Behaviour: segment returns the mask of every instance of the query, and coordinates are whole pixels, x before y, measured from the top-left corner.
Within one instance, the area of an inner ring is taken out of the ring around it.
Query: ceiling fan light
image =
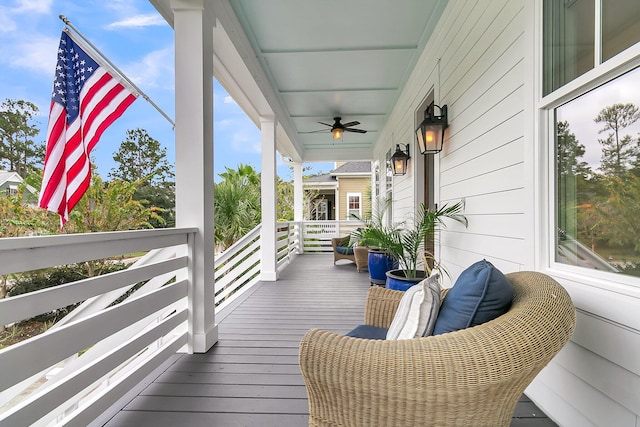
[[[343,136],[343,129],[339,128],[333,128],[331,132],[332,132],[333,139],[341,139]]]

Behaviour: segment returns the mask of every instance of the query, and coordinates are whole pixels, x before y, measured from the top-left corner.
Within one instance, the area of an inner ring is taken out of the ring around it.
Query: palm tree
[[[224,250],[240,239],[261,222],[260,191],[260,176],[251,166],[240,164],[237,170],[226,168],[225,172],[219,175],[224,178],[222,182],[215,184],[214,190],[215,194],[214,203],[215,233],[215,240],[216,246]]]

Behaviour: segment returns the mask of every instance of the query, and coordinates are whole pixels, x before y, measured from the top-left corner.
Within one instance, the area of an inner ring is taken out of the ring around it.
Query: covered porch
[[[370,285],[367,273],[357,273],[353,264],[341,261],[337,266],[332,266],[332,257],[327,254],[299,255],[281,274],[278,282],[259,282],[245,296],[219,313],[219,342],[205,354],[185,354],[177,355],[120,401],[118,405],[98,418],[92,425],[103,425],[107,427],[142,426],[166,427],[178,425],[187,427],[209,425],[271,427],[302,427],[308,425],[307,395],[298,364],[298,345],[303,334],[310,328],[320,328],[344,334],[363,321],[364,301]],[[546,427],[557,426],[524,395],[516,407],[511,427]]]
[[[284,0],[150,0],[175,33],[176,151],[176,229],[5,239],[0,240],[0,275],[149,250],[149,258],[123,271],[0,302],[0,324],[7,324],[84,300],[83,309],[37,338],[0,352],[0,399],[11,408],[0,413],[0,425],[135,425],[179,419],[179,424],[198,423],[210,416],[234,423],[305,425],[306,402],[295,362],[295,344],[308,325],[345,332],[361,319],[361,305],[368,285],[366,275],[324,261],[323,255],[306,255],[302,209],[302,163],[317,161],[372,161],[371,199],[392,199],[389,221],[403,220],[422,203],[431,206],[463,200],[470,227],[454,225],[441,232],[435,252],[455,280],[466,267],[484,258],[504,272],[532,270],[548,274],[568,290],[578,312],[574,337],[529,386],[526,394],[560,426],[637,426],[640,422],[640,358],[639,284],[637,277],[567,265],[556,257],[558,248],[556,142],[554,115],[560,106],[640,66],[634,2],[622,2],[633,22],[623,28],[623,47],[604,58],[598,44],[586,71],[547,90],[544,64],[546,1],[395,0],[308,1]],[[262,223],[226,254],[214,257],[213,145],[227,141],[214,141],[213,77],[220,82],[261,131]],[[417,147],[415,131],[432,104],[449,107],[444,149],[438,154],[423,155]],[[276,169],[278,154],[294,165],[295,220],[282,225],[276,216]],[[393,176],[387,165],[396,144],[409,144],[406,174]],[[324,124],[335,116],[367,132],[347,132],[335,141]],[[574,5],[589,3],[599,19],[606,1],[561,2],[561,17],[574,18]],[[523,400],[523,417],[516,414],[512,425],[549,422]],[[240,380],[251,368],[267,374],[260,385]],[[125,290],[145,281],[135,297],[112,306]],[[257,316],[275,321],[256,325],[250,320]],[[595,29],[595,25],[572,25],[570,29]],[[339,304],[329,296],[345,295]],[[196,383],[194,377],[213,382]]]

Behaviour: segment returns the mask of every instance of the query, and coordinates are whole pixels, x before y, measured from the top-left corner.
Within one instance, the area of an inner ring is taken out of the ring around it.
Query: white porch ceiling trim
[[[207,12],[215,16],[215,26],[212,30],[214,57],[214,76],[258,127],[261,117],[276,119],[277,151],[295,161],[335,161],[372,160],[374,150],[405,84],[447,4],[447,0],[327,0],[321,2],[304,0],[150,0],[169,24],[173,25],[172,3],[201,1]],[[366,134],[346,132],[342,140],[333,140],[328,128],[316,122],[331,123],[334,116],[341,116],[343,122],[360,121],[358,128],[367,130]]]

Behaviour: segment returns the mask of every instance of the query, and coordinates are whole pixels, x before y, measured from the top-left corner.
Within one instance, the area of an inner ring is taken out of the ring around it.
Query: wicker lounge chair
[[[366,247],[358,246],[351,248],[351,252],[346,254],[338,252],[338,247],[345,248],[349,246],[350,236],[344,236],[346,237],[332,238],[332,244],[334,259],[334,266],[337,261],[343,259],[349,260],[355,263],[357,271],[360,272],[364,269],[368,269],[368,250]]]
[[[353,338],[317,329],[307,332],[300,345],[299,358],[301,370],[306,383],[309,400],[309,426],[439,426],[509,426],[517,402],[529,383],[566,343],[572,334],[575,326],[575,310],[568,293],[555,281],[544,274],[532,272],[519,272],[505,275],[515,288],[514,302],[507,313],[487,323],[460,331],[423,338],[394,341]],[[369,291],[364,321],[372,326],[388,327],[403,293],[373,286]]]

